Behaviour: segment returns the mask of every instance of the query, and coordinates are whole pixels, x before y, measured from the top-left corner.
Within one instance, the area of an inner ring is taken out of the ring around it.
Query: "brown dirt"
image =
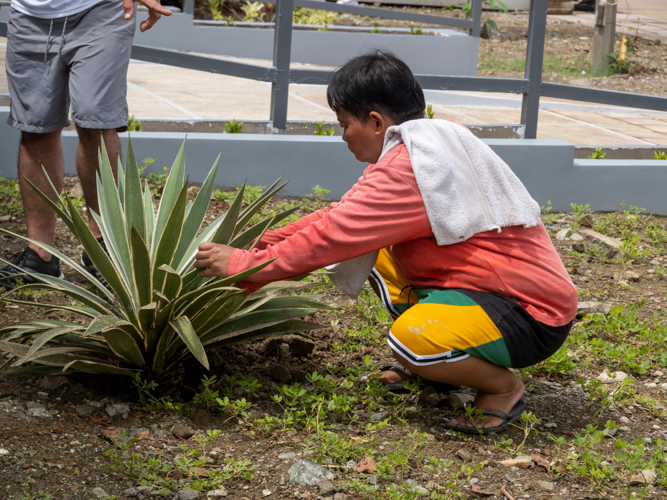
[[[263,490],[271,490],[271,498],[318,498],[317,487],[299,487],[287,483],[287,470],[295,459],[279,459],[277,454],[292,451],[300,458],[307,458],[310,452],[306,442],[313,434],[303,431],[275,432],[266,437],[250,435],[246,422],[230,419],[228,415],[193,404],[192,397],[203,388],[199,383],[205,372],[197,363],[188,363],[160,383],[157,397],[168,397],[187,406],[182,412],[153,410],[140,402],[130,379],[76,374],[55,378],[0,372],[0,447],[9,453],[0,456],[0,499],[92,499],[95,486],[120,499],[129,498],[122,491],[139,483],[111,469],[111,460],[104,455],[111,445],[108,435],[122,429],[139,431],[136,451],[170,462],[181,453],[179,445],[195,446],[193,441],[212,428],[223,432],[212,444],[220,451],[208,455],[208,465],[213,471],[222,467],[224,455],[247,460],[258,466],[254,480],[233,479],[225,484],[230,499],[264,499]],[[510,488],[515,498],[583,499],[611,498],[617,488],[626,493],[627,477],[600,489],[592,488],[588,479],[556,462],[551,473],[536,465],[526,469],[510,469],[498,463],[513,456],[499,444],[501,438],[520,442],[525,438],[522,429],[513,427],[500,436],[457,437],[440,426],[441,418],[452,415],[452,409],[431,406],[414,397],[403,403],[413,407],[404,426],[395,422],[374,434],[378,446],[405,440],[408,432],[416,430],[427,434],[424,456],[454,461],[455,466],[484,463],[483,468],[471,474],[477,485],[492,493],[488,498],[503,498],[501,487]],[[326,302],[339,307],[340,314],[318,313],[311,319],[327,325],[336,317],[341,323],[312,333],[312,344],[293,337],[234,347],[211,355],[211,372],[223,380],[225,375],[244,375],[257,378],[263,387],[252,398],[252,419],[265,415],[281,415],[280,407],[269,398],[277,392],[271,385],[303,382],[308,372],[331,373],[336,380],[343,381],[337,368],[361,367],[366,355],[380,364],[391,361],[390,351],[383,342],[366,344],[360,351],[334,350],[334,344],[345,345],[350,339],[344,328],[356,325],[360,318],[352,301],[333,288],[326,289]],[[549,377],[539,372],[528,375],[526,399],[529,411],[542,420],[535,433],[528,434],[522,454],[536,454],[550,461],[557,451],[547,435],[562,436],[569,440],[588,424],[597,425],[626,416],[631,419],[631,429],[623,439],[660,438],[667,422],[644,406],[615,406],[599,414],[597,407],[588,405],[587,397],[575,381],[579,377],[595,378],[601,368],[583,363],[569,374]],[[663,314],[667,280],[649,271],[649,265],[624,265],[600,262],[572,254],[572,241],[553,241],[578,287],[597,300],[616,305],[648,299],[652,305],[642,310],[642,315]],[[28,306],[0,308],[0,326],[32,321],[43,312]],[[58,226],[56,245],[77,259],[81,249],[63,225]],[[395,482],[412,479],[428,486],[429,476],[421,463],[411,461],[409,473],[396,476]],[[335,432],[348,439],[363,441],[369,437],[362,424],[346,423]],[[663,400],[663,394],[642,386],[657,377],[651,373],[636,377],[634,386],[641,394]],[[131,410],[128,420],[108,418],[104,407],[116,403],[128,404]],[[186,425],[196,432],[189,440],[178,439],[170,432],[175,425]],[[3,252],[18,252],[24,243],[1,235]],[[548,223],[552,234],[574,222],[570,214]],[[31,401],[43,404],[52,417],[30,416],[28,405]],[[0,226],[24,235],[24,220],[18,216]],[[645,498],[664,498],[666,492],[658,486],[645,489]],[[291,356],[278,358],[281,341],[290,344]],[[90,416],[80,416],[75,409],[83,403],[93,408]],[[474,497],[469,485],[462,483],[455,490]],[[536,481],[554,483],[554,491],[546,491]],[[387,398],[376,411],[390,409],[393,403]],[[346,476],[365,480],[363,473],[346,472]],[[212,208],[211,216],[226,208],[221,204]],[[66,184],[70,190],[76,181],[68,177]],[[657,218],[663,228],[667,226],[665,218]],[[631,280],[625,287],[618,283],[623,279]],[[341,469],[331,466],[340,479]],[[356,412],[364,418],[372,412]],[[51,496],[38,496],[40,489]],[[609,451],[612,439],[603,445]],[[358,498],[348,490],[349,498]]]

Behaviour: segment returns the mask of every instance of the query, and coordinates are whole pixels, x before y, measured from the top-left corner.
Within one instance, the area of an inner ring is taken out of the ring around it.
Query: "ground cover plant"
[[[60,198],[57,205],[47,195],[38,191],[80,242],[106,283],[101,282],[60,251],[46,245],[41,245],[81,274],[88,282],[86,288],[55,277],[32,275],[39,281],[17,287],[1,298],[9,303],[26,303],[19,297],[26,292],[48,291],[63,294],[76,303],[66,305],[40,304],[47,309],[57,309],[76,318],[67,321],[43,319],[26,324],[8,326],[0,331],[0,351],[8,354],[13,367],[37,365],[41,373],[56,373],[70,370],[131,375],[134,370],[142,370],[157,379],[191,356],[208,369],[207,349],[318,327],[298,319],[324,307],[309,296],[283,296],[281,291],[298,289],[300,284],[286,283],[266,287],[260,292],[250,295],[232,285],[264,267],[267,263],[226,279],[203,279],[193,266],[195,253],[202,242],[224,243],[238,248],[249,246],[273,224],[289,216],[295,209],[288,209],[251,225],[251,220],[282,186],[277,182],[241,210],[246,186],[241,187],[226,212],[200,232],[213,190],[220,158],[215,163],[194,201],[187,203],[188,184],[185,178],[185,142],[164,184],[159,203],[154,211],[151,188],[146,183],[143,190],[131,143],[128,148],[125,172],[119,164],[117,185],[106,153],[100,155],[100,175],[98,182],[100,214],[92,214],[98,223],[108,249],[108,254],[92,234],[69,198]]]
[[[463,436],[444,429],[439,422],[455,414],[454,397],[436,393],[418,382],[404,395],[389,394],[373,374],[366,383],[359,380],[392,359],[385,340],[392,321],[370,289],[364,289],[358,301],[352,301],[333,288],[326,274],[315,273],[304,280],[330,309],[314,311],[308,318],[328,328],[309,332],[312,339],[290,336],[208,351],[210,372],[194,359],[177,366],[156,382],[143,374],[132,378],[73,374],[66,377],[36,377],[0,372],[0,449],[0,487],[8,498],[93,499],[92,489],[99,486],[109,497],[128,498],[142,487],[171,499],[187,488],[202,493],[223,489],[230,498],[312,498],[336,491],[350,499],[464,498],[489,494],[486,498],[507,498],[502,490],[516,498],[659,498],[667,492],[665,394],[667,379],[664,255],[666,219],[625,205],[613,213],[594,213],[585,204],[572,206],[572,214],[554,213],[547,203],[542,218],[580,293],[582,308],[569,340],[554,356],[539,365],[517,372],[526,381],[528,412],[508,432],[495,436]],[[67,304],[57,293],[22,290],[22,304],[5,303],[0,319],[6,326],[39,319],[67,321],[68,313],[35,309],[34,303]],[[262,186],[248,186],[245,190],[211,189],[204,227],[209,227],[241,196],[241,207],[249,207],[268,190]],[[251,218],[258,222],[294,208],[283,223],[326,205],[326,190],[316,185],[311,196],[300,200],[276,198]],[[291,484],[288,471],[300,460],[307,460],[333,473],[332,487]],[[582,235],[589,228],[620,240],[623,246],[612,259],[595,239],[555,238],[562,229]],[[64,224],[60,223],[58,243],[70,256],[80,252]],[[2,224],[13,233],[24,233],[19,219]],[[13,250],[24,243],[6,234],[0,237]],[[115,412],[116,405],[127,405],[127,420]],[[188,198],[195,201],[203,188],[189,188]],[[71,269],[67,271],[70,281],[83,283]],[[163,183],[154,202],[167,191]]]

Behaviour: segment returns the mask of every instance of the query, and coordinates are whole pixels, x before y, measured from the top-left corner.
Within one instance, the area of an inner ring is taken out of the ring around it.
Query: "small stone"
[[[45,389],[51,389],[69,383],[68,377],[62,376],[45,376],[40,383],[40,388]]]
[[[546,428],[556,428],[558,427],[556,423],[548,423],[543,426]]]
[[[198,491],[191,489],[185,489],[180,491],[175,495],[174,500],[197,500],[200,498],[200,494]]]
[[[630,477],[629,484],[630,486],[646,484],[646,480],[644,476],[641,474],[634,474]]]
[[[376,485],[377,483],[377,477],[372,475],[367,477],[368,482],[372,485]]]
[[[172,430],[172,434],[176,437],[180,439],[186,440],[190,438],[194,434],[193,430],[185,426],[181,425],[176,425]]]
[[[657,388],[657,384],[655,383],[646,383],[645,382],[644,387],[649,388]]]
[[[292,459],[296,457],[296,455],[294,452],[288,451],[290,452],[284,452],[279,454],[278,457],[280,459]]]
[[[584,253],[586,250],[585,244],[581,242],[574,242],[572,245],[573,252],[574,251],[580,253]]]
[[[544,491],[550,492],[554,491],[555,487],[555,484],[551,482],[545,481],[536,481],[535,484],[536,485],[538,489],[540,489]]]
[[[571,240],[577,242],[582,242],[584,239],[584,237],[578,233],[575,233],[570,236],[570,238]]]
[[[441,394],[437,393],[433,393],[426,397],[425,402],[432,406],[438,406],[444,402],[448,399],[446,395]]]
[[[6,222],[10,221],[11,217],[10,215],[2,215],[4,216],[0,216],[0,222]]]
[[[613,384],[620,383],[628,377],[627,373],[620,371],[612,372],[610,377],[606,371],[600,374],[597,378],[604,384]]]
[[[271,495],[272,493],[273,492],[269,489],[266,489],[262,490],[262,495],[266,497]]]
[[[630,423],[630,419],[628,417],[622,416],[621,416],[619,420],[620,422],[624,424],[628,424]]]
[[[652,260],[651,259],[650,264],[654,266],[659,266],[661,265],[660,261],[656,260]]]
[[[279,346],[279,359],[283,361],[286,361],[291,359],[291,353],[289,344],[285,343],[281,343]]]
[[[2,448],[0,448],[0,456],[8,455],[9,453],[10,452],[6,449]]]
[[[652,442],[652,438],[650,437],[644,437],[643,440],[644,443],[647,444],[651,444]]]
[[[655,373],[654,371],[654,376],[657,377],[661,377],[665,374],[661,371],[656,371]]]
[[[351,460],[347,462],[346,465],[347,468],[355,468],[356,466],[356,462],[352,460]]]
[[[31,402],[26,403],[26,407],[28,410],[39,409],[45,409],[45,405],[41,403],[31,401]]]
[[[115,417],[120,417],[124,420],[128,418],[130,411],[129,406],[124,404],[111,404],[106,406],[106,411],[109,417],[113,419]]]
[[[451,407],[456,408],[464,408],[468,403],[472,403],[475,397],[469,394],[461,393],[451,393],[449,396],[449,403]]]
[[[337,488],[329,481],[324,481],[317,484],[319,488],[319,494],[322,496],[327,496],[332,495],[337,492]]]
[[[245,393],[245,392],[242,387],[238,387],[234,388],[232,392],[233,392],[234,396],[238,397],[242,397]]]
[[[514,466],[510,466],[510,471],[515,472],[519,471],[520,469],[518,467]]]
[[[613,438],[617,433],[618,432],[618,428],[605,428],[604,430],[603,428],[602,435],[605,437]]]
[[[139,486],[136,488],[140,495],[150,495],[153,490],[153,488],[149,486]]]
[[[331,471],[319,465],[307,460],[302,459],[293,464],[288,471],[289,481],[292,484],[297,484],[307,486],[315,485],[320,482],[333,479],[334,475]]]
[[[631,431],[630,427],[626,426],[621,426],[617,429],[621,432],[629,432]]]
[[[105,499],[109,497],[109,496],[102,488],[98,487],[95,487],[91,492],[94,497],[98,499]]]
[[[76,409],[77,414],[82,417],[88,416],[92,414],[93,413],[95,409],[88,405],[84,404],[79,406]]]
[[[30,410],[28,410],[27,414],[34,417],[47,418],[53,418],[52,414],[45,409],[41,408],[34,408]]]
[[[627,271],[624,276],[625,279],[630,282],[636,282],[640,281],[641,278],[639,274],[633,271]]]
[[[618,239],[607,236],[588,228],[580,231],[586,238],[593,240],[596,244],[601,245],[606,254],[606,259],[611,260],[621,254],[621,249],[622,241]]]
[[[556,234],[555,238],[560,241],[564,241],[571,236],[572,232],[569,228],[564,228],[566,229],[562,229]]]
[[[577,222],[583,227],[592,228],[593,226],[593,218],[591,214],[586,214],[579,218]]]
[[[420,485],[413,480],[409,479],[405,481],[405,484],[411,486],[413,490],[417,491],[421,495],[427,495],[430,493],[429,490]]]
[[[641,475],[644,477],[646,484],[653,485],[655,482],[657,478],[657,474],[652,470],[651,470],[646,469],[641,471]]]
[[[226,490],[212,490],[207,492],[207,497],[210,498],[216,498],[227,497],[227,494]]]
[[[666,390],[667,390],[667,383],[663,383],[660,385],[661,389]]]
[[[464,448],[461,449],[460,449],[456,452],[456,456],[460,458],[462,461],[467,462],[471,462],[472,460],[472,455],[470,451]]]
[[[124,497],[129,498],[135,498],[139,496],[140,494],[139,490],[135,488],[129,488],[123,491],[123,493]]]
[[[372,414],[369,419],[372,422],[380,422],[390,417],[388,412],[378,412]]]
[[[348,496],[346,494],[340,493],[336,493],[334,496],[333,500],[348,500]]]
[[[480,37],[484,39],[500,40],[501,36],[497,24],[494,22],[488,22],[488,19],[483,25],[480,32]]]
[[[526,469],[532,464],[531,458],[527,456],[518,456],[517,458],[500,461],[499,464],[509,467],[515,466],[519,468]]]

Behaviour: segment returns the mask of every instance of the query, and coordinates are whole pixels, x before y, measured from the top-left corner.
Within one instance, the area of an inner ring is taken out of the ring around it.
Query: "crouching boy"
[[[564,343],[576,313],[577,292],[541,222],[539,206],[507,165],[465,127],[449,121],[426,119],[424,93],[406,64],[390,53],[378,51],[352,59],[335,73],[327,90],[328,101],[344,131],[343,139],[359,162],[370,163],[359,180],[341,200],[279,230],[267,232],[257,247],[250,252],[210,243],[201,244],[195,266],[202,269],[200,276],[231,276],[275,257],[275,261],[243,283],[251,292],[269,282],[296,277],[334,263],[332,279],[352,295],[356,295],[367,277],[395,319],[387,340],[400,365],[427,380],[476,388],[475,418],[450,420],[447,425],[461,432],[498,432],[518,418],[525,408],[523,383],[507,369],[527,367],[548,358]],[[409,375],[399,366],[382,372],[383,383],[399,384]]]

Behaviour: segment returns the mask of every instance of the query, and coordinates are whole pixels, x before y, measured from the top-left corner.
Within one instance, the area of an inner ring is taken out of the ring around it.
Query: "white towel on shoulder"
[[[419,119],[405,122],[400,125],[390,127],[386,134],[381,158],[397,145],[404,143],[407,149],[418,186],[438,245],[447,245],[461,242],[479,233],[504,227],[521,225],[527,228],[541,224],[539,205],[530,195],[519,179],[503,161],[484,143],[463,126],[446,120],[430,119]]]
[[[511,170],[487,145],[477,138],[464,126],[444,120],[432,119],[419,119],[409,121],[389,128],[386,133],[381,158],[392,149],[402,143],[406,146],[415,176],[437,244],[441,246],[463,242],[476,234],[504,227],[521,225],[527,228],[541,224],[539,205],[530,195],[519,179]],[[331,274],[331,281],[349,296],[356,298],[375,263],[377,252],[327,267]]]

